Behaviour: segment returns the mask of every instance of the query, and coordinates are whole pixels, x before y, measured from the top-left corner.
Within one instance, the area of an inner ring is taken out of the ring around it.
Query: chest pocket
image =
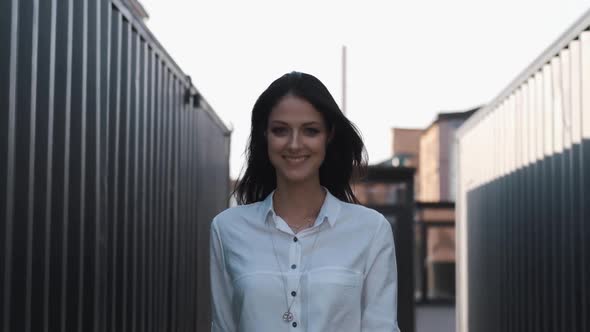
[[[358,331],[350,322],[360,322],[362,282],[362,273],[358,273],[354,271],[336,267],[325,267],[309,272],[309,285],[308,292],[310,298],[308,312],[310,313],[308,326],[315,327],[309,331]],[[330,317],[329,321],[331,325],[327,326],[321,325],[326,323],[326,317]]]
[[[332,285],[346,287],[358,287],[361,285],[362,275],[356,272],[348,270],[332,268],[328,269],[317,270],[309,273],[310,284],[321,287],[323,285],[327,286]]]

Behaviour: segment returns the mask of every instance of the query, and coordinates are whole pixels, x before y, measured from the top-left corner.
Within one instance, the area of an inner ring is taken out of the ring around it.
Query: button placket
[[[294,321],[290,323],[290,328],[298,330],[297,329],[300,320],[301,310],[301,305],[299,295],[301,286],[300,284],[302,276],[302,264],[302,243],[300,234],[297,236],[293,236],[290,241],[289,258],[289,265],[288,267],[289,273],[293,278],[287,295],[290,301],[288,302],[294,301],[292,302],[291,311],[295,317]],[[294,240],[296,237],[297,241]]]
[[[286,288],[287,294],[285,294],[285,295],[288,300],[289,305],[294,299],[291,295],[291,291],[296,288],[298,283],[299,279],[297,275],[292,273],[288,273],[288,277],[287,290]],[[294,301],[291,307],[291,311],[297,318],[298,312],[296,310]]]
[[[296,312],[295,319],[293,323],[297,323],[296,324],[292,324],[292,328],[296,328],[297,326],[301,324],[302,307],[300,293],[302,292],[298,292],[295,297],[291,297],[294,299],[293,308],[294,312]],[[301,285],[300,288],[302,287]]]
[[[302,252],[300,242],[301,244],[301,240],[296,242],[292,241],[290,242],[289,257],[289,263],[288,267],[290,271],[299,273],[299,270],[301,262],[301,254]]]

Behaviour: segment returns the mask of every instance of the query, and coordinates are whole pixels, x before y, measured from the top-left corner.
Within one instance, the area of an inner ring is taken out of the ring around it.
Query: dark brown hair
[[[276,172],[269,159],[265,134],[267,129],[270,112],[280,99],[287,95],[291,95],[304,99],[313,105],[322,115],[329,132],[333,132],[333,136],[327,146],[325,158],[320,168],[320,184],[325,187],[336,197],[343,201],[354,203],[359,203],[350,186],[350,182],[356,170],[360,170],[366,167],[366,153],[362,139],[356,127],[343,114],[332,96],[322,82],[312,75],[298,72],[292,72],[282,76],[274,81],[260,96],[253,107],[251,121],[251,129],[248,146],[246,151],[247,163],[246,171],[237,184],[234,193],[239,204],[247,204],[264,200],[276,187]]]

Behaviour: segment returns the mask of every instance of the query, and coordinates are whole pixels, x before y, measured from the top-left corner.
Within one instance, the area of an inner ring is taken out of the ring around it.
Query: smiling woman
[[[288,180],[284,175],[277,176],[283,169],[275,156],[275,143],[292,140],[290,150],[285,149],[282,153],[287,153],[292,157],[309,149],[310,141],[323,141],[321,149],[324,153],[316,162],[314,171],[318,173],[319,184],[325,187],[340,200],[358,203],[349,184],[355,169],[363,168],[366,164],[366,153],[363,142],[357,129],[343,114],[325,85],[315,77],[306,73],[292,72],[277,79],[263,92],[256,102],[252,111],[250,136],[247,151],[247,165],[245,173],[238,183],[236,190],[238,203],[245,204],[261,201],[277,187],[277,181]],[[312,140],[313,132],[318,130],[318,135]]]
[[[394,243],[390,223],[378,212],[358,205],[350,186],[353,171],[365,165],[364,145],[355,127],[342,113],[326,87],[312,75],[294,72],[278,78],[265,90],[254,105],[246,171],[235,190],[240,206],[228,209],[215,217],[211,226],[211,248],[212,332],[288,331],[294,328],[303,331],[397,332],[397,276]]]
[[[281,99],[273,109],[269,117],[269,124],[267,132],[268,153],[271,163],[275,169],[278,183],[312,181],[319,183],[319,170],[325,156],[325,152],[329,134],[322,116],[312,104],[299,97],[288,95]]]

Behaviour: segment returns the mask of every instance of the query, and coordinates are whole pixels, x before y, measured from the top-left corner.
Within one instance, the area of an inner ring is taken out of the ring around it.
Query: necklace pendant
[[[291,322],[294,318],[293,314],[289,311],[288,311],[283,314],[283,317],[282,317],[285,322]]]

